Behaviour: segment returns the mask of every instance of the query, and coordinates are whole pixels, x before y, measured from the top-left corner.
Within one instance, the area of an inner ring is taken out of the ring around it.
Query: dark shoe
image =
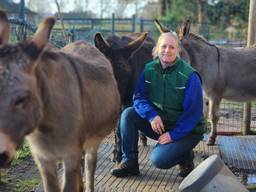
[[[178,174],[179,176],[184,178],[185,177],[194,169],[194,165],[192,162],[190,165],[184,166],[180,165],[180,170]]]
[[[184,178],[185,177],[194,169],[194,165],[193,161],[194,157],[194,153],[195,152],[191,151],[190,156],[186,161],[180,163],[179,166],[179,172],[178,174],[179,176]]]
[[[118,177],[123,177],[139,175],[140,173],[139,168],[139,164],[137,163],[130,163],[126,162],[122,162],[117,166],[118,167],[111,170],[111,175]]]

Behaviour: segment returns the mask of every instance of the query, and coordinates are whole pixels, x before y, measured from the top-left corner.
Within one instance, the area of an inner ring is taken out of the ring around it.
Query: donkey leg
[[[209,99],[204,96],[203,101],[203,107],[204,111],[203,109],[203,114],[206,120],[208,119],[209,113]]]
[[[34,159],[36,163],[40,173],[42,179],[44,190],[44,192],[61,192],[57,174],[56,165],[56,161],[54,160],[50,160],[43,158],[37,157],[39,156],[34,155]]]
[[[147,137],[141,132],[139,132],[139,136],[141,143],[143,146],[147,146]]]
[[[84,190],[87,192],[93,192],[94,190],[94,177],[96,168],[97,160],[97,155],[98,145],[96,145],[86,149],[85,156],[85,175],[85,183]]]
[[[64,159],[64,171],[62,183],[63,192],[70,192],[70,191],[74,192],[78,192],[82,191],[81,178],[81,174],[80,163],[82,154],[82,151],[81,153],[77,152],[78,153],[73,156],[69,156],[68,158]],[[79,155],[80,153],[81,155]]]
[[[209,104],[209,113],[211,126],[211,130],[208,140],[207,145],[214,145],[215,143],[216,138],[217,134],[217,124],[219,117],[219,113],[218,115],[219,110],[219,106],[221,99],[211,99],[210,97]]]
[[[116,163],[120,163],[121,161],[121,138],[120,134],[119,125],[114,131],[115,141],[113,153],[113,157],[112,161]]]

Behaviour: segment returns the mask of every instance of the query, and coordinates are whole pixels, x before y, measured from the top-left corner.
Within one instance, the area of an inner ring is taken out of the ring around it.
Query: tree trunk
[[[63,36],[67,44],[68,41],[68,38],[66,34],[63,20],[61,13],[59,4],[57,0],[55,0],[56,5],[57,7],[59,19],[60,19],[61,23]]]
[[[206,8],[207,4],[206,0],[198,0],[198,22],[200,26],[199,31],[199,33],[203,35],[206,39],[208,39],[208,35],[207,20],[207,15],[206,10],[207,12]]]
[[[166,16],[170,10],[171,6],[171,0],[160,0],[160,10],[161,8],[160,12],[161,16]]]

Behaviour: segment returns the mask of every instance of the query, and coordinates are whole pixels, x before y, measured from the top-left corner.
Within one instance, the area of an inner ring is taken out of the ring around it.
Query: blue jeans
[[[138,162],[138,130],[142,131],[146,136],[157,141],[159,137],[157,133],[152,130],[150,123],[146,120],[140,117],[135,111],[133,107],[127,107],[122,113],[120,121],[120,127],[119,125],[120,130],[121,138],[122,161],[131,162]],[[161,169],[167,169],[172,167],[187,160],[190,156],[191,152],[195,146],[199,143],[200,139],[194,137],[190,135],[178,141],[173,142],[166,144],[161,144],[157,143],[154,147],[151,154],[151,161],[154,166]]]

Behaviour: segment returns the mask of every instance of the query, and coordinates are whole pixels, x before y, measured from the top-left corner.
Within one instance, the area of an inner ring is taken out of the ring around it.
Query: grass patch
[[[29,179],[17,180],[17,182],[15,188],[15,192],[26,192],[30,191],[34,189],[39,185],[40,181],[40,179],[38,178],[33,178]]]
[[[251,192],[256,192],[256,185],[254,184],[253,185],[249,185],[245,187]]]
[[[8,171],[5,169],[0,169],[0,185],[6,183],[10,182],[12,180],[10,176],[8,175]]]
[[[22,160],[29,156],[31,156],[30,147],[29,149],[29,144],[25,141],[19,150],[16,152],[14,160],[12,162],[12,166],[17,164]]]

